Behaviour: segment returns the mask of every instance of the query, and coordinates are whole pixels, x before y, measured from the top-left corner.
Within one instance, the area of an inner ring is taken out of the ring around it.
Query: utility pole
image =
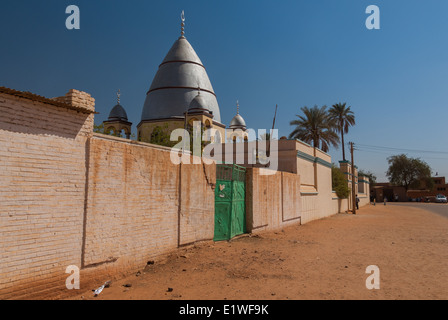
[[[351,161],[352,187],[352,205],[353,211],[352,209],[353,214],[356,214],[356,192],[355,188],[356,188],[355,174],[354,155],[354,143],[352,142],[350,142],[351,157]]]
[[[275,112],[273,120],[273,124],[272,129],[269,136],[269,141],[265,141],[268,143],[266,156],[269,157],[270,157],[270,146],[274,131],[276,118],[278,105],[276,105]]]

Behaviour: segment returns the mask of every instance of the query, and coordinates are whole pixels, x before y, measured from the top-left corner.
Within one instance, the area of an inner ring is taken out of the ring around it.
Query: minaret
[[[245,121],[241,115],[239,113],[239,102],[237,99],[237,113],[231,121],[229,126],[230,132],[229,136],[231,141],[236,141],[236,138],[239,137],[245,140],[249,139],[248,138],[248,134],[246,131],[246,125]]]
[[[117,103],[112,109],[107,120],[103,122],[104,128],[104,132],[108,134],[113,130],[113,134],[119,136],[123,129],[127,139],[130,139],[132,123],[128,121],[127,113],[126,113],[125,109],[121,106],[120,101],[121,93],[119,88],[116,94],[117,98]]]

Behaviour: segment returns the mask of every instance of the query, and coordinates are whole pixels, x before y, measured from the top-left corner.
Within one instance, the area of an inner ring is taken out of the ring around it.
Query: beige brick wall
[[[70,91],[71,106],[82,107],[83,112],[7,94],[0,94],[0,163],[0,224],[1,228],[0,249],[0,299],[40,296],[46,293],[51,297],[70,294],[65,287],[66,269],[70,264],[81,268],[81,289],[88,289],[116,276],[144,267],[147,261],[174,250],[179,246],[213,238],[214,226],[214,189],[216,178],[216,166],[203,164],[175,165],[170,160],[170,149],[93,133],[93,115],[86,112],[92,102],[87,94]],[[54,100],[67,103],[62,97]]]
[[[90,154],[88,192],[88,202],[86,222],[86,237],[84,266],[101,263],[127,256],[134,256],[141,257],[139,263],[177,245],[178,187],[178,168],[170,163],[169,153],[155,149],[122,142],[94,137],[90,144]]]
[[[209,240],[213,239],[214,221],[214,198],[215,166],[206,166],[202,164],[175,165],[171,162],[169,150],[156,149],[146,143],[130,143],[122,139],[116,139],[105,136],[95,135],[90,144],[89,180],[84,261],[84,267],[105,263],[115,264],[119,269],[123,269],[121,261],[125,261],[126,267],[141,267],[149,260],[166,253],[182,245],[202,240]]]
[[[93,115],[91,115],[5,94],[0,94],[0,192],[0,224],[1,228],[0,255],[0,297],[8,298],[14,290],[14,295],[23,295],[33,291],[32,285],[40,286],[43,291],[54,279],[61,279],[66,267],[71,264],[80,264],[82,235],[82,223],[85,193],[86,159],[86,140],[92,130]],[[63,280],[57,283],[64,284]]]
[[[216,165],[194,164],[189,164],[181,166],[181,191],[180,224],[179,245],[184,245],[203,240],[211,240],[214,236],[214,216],[215,196],[214,192],[216,183]]]

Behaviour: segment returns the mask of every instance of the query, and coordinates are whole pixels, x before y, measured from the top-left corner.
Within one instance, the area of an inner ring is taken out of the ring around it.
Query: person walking
[[[359,208],[359,204],[360,200],[357,194],[356,196],[356,207],[357,211]]]
[[[384,205],[386,205],[387,199],[387,197],[384,197]]]

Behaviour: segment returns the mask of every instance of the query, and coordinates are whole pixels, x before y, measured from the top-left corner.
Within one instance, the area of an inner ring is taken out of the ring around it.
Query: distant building
[[[408,197],[411,199],[420,199],[425,198],[423,199],[429,198],[429,200],[434,200],[435,196],[439,194],[442,194],[448,197],[448,184],[446,184],[446,182],[445,177],[434,177],[432,178],[434,181],[434,185],[433,190],[408,190]]]
[[[371,196],[378,202],[383,202],[385,197],[386,199],[391,202],[393,201],[404,202],[409,200],[408,196],[407,196],[405,188],[400,186],[395,186],[390,183],[376,183],[375,186],[371,187]]]
[[[445,177],[431,177],[434,181],[434,186],[433,190],[408,190],[407,193],[405,188],[400,186],[395,186],[390,183],[376,183],[371,189],[371,196],[378,202],[382,202],[385,196],[388,201],[400,201],[398,202],[421,200],[427,200],[432,201],[437,194],[442,194],[448,197],[448,185],[446,182]]]

